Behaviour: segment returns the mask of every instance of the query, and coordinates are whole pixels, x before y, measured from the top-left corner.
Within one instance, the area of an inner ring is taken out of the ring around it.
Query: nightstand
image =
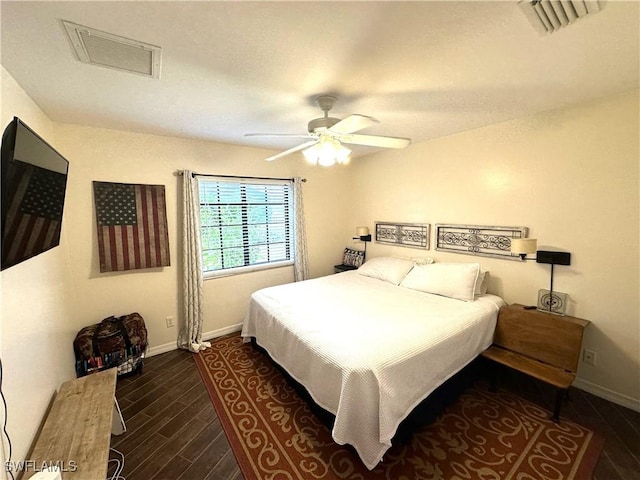
[[[562,398],[575,379],[579,361],[584,328],[591,322],[586,320],[569,316],[560,316],[532,309],[525,309],[523,305],[515,304],[500,308],[492,346],[481,353],[484,357],[550,384],[557,388],[556,401],[552,419],[558,423]]]
[[[335,265],[334,268],[334,273],[340,273],[346,271],[352,270],[356,270],[358,268],[357,267],[349,265],[339,264],[341,265]]]

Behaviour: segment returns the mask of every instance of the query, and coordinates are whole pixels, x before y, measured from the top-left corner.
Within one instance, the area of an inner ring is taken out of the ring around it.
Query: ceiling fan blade
[[[265,159],[267,161],[272,161],[298,151],[302,150],[315,144],[319,141],[315,139],[310,141],[309,141],[297,146],[284,151],[272,156]]]
[[[298,134],[289,134],[267,133],[245,133],[244,136],[247,137],[269,137],[292,138],[316,138],[308,133]]]
[[[347,135],[343,135],[339,137],[340,142],[344,143],[368,146],[399,149],[404,148],[410,145],[411,140],[407,138],[381,136],[354,134],[349,134]]]
[[[337,134],[348,134],[359,131],[379,123],[379,121],[372,117],[357,114],[353,114],[338,122],[330,128],[328,130],[329,132]]]

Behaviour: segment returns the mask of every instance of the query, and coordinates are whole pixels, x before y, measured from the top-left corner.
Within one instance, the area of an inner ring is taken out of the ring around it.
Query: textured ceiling
[[[602,10],[548,36],[538,36],[514,1],[382,2],[174,2],[129,1],[13,2],[1,1],[1,58],[2,64],[52,120],[60,122],[283,149],[296,145],[301,140],[245,138],[247,132],[305,133],[307,121],[322,115],[312,99],[319,94],[331,92],[340,98],[330,115],[342,118],[353,112],[376,117],[381,123],[360,133],[409,137],[413,143],[635,88],[639,86],[639,2],[600,2]],[[60,21],[66,20],[158,46],[163,48],[162,71],[158,80],[77,62]],[[373,150],[354,146],[355,155]]]

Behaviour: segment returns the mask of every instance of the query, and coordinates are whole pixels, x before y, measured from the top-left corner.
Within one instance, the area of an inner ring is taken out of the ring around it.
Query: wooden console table
[[[575,379],[579,360],[584,329],[590,322],[586,320],[569,316],[560,316],[531,309],[525,309],[523,305],[515,304],[504,307],[500,310],[494,336],[493,345],[482,353],[484,357],[514,369],[552,385],[557,389],[553,420],[558,423],[562,398]]]
[[[89,480],[103,480],[107,478],[107,473],[114,407],[117,372],[116,367],[63,383],[56,395],[41,431],[37,438],[29,459],[35,467],[26,469],[22,478],[26,480],[36,473],[35,468],[44,465],[58,465],[62,472],[62,479]]]

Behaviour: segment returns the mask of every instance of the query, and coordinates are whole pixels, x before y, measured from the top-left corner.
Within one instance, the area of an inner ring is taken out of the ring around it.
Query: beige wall
[[[76,330],[72,320],[73,302],[70,295],[71,281],[67,267],[69,261],[68,232],[63,228],[60,246],[0,273],[1,299],[0,348],[3,370],[2,388],[7,400],[8,429],[14,448],[13,460],[24,458],[28,447],[55,390],[61,382],[75,375],[71,342]],[[0,123],[2,130],[16,115],[55,146],[55,127],[50,120],[16,83],[3,67],[1,73],[1,106]]]
[[[308,219],[308,236],[312,277],[328,274],[341,252],[347,216],[339,206],[338,196],[327,195],[327,191],[347,192],[347,177],[330,175],[330,170],[309,167],[294,158],[272,163],[262,160],[271,153],[260,149],[62,124],[55,126],[59,149],[70,161],[70,183],[66,199],[65,220],[73,257],[70,263],[75,293],[79,299],[74,309],[79,318],[90,324],[109,315],[138,311],[145,319],[149,330],[151,346],[155,353],[161,347],[174,348],[178,328],[166,329],[165,316],[181,317],[182,298],[179,292],[182,278],[181,239],[181,178],[173,173],[184,168],[203,173],[281,177],[302,176],[308,179],[304,187],[305,208]],[[164,184],[166,190],[171,266],[166,268],[104,274],[99,273],[95,220],[92,186],[93,180],[133,183]],[[205,280],[204,332],[213,332],[242,323],[250,294],[261,287],[293,281],[293,267],[287,267],[234,276]]]
[[[354,160],[350,167],[316,168],[306,166],[296,155],[270,164],[262,160],[269,152],[259,149],[53,123],[2,68],[2,127],[17,114],[71,161],[61,246],[0,274],[2,290],[1,356],[4,369],[3,390],[8,400],[8,429],[14,445],[14,459],[24,458],[47,405],[58,384],[74,376],[71,343],[79,328],[109,315],[140,311],[148,324],[151,346],[157,351],[174,347],[178,329],[166,329],[164,317],[171,315],[181,318],[180,189],[174,171],[185,168],[204,173],[306,177],[305,205],[312,277],[330,274],[358,224],[373,227],[376,220],[528,226],[541,245],[562,248],[572,252],[572,266],[557,268],[556,287],[572,296],[571,313],[592,320],[584,345],[598,352],[598,366],[579,366],[580,386],[638,409],[639,308],[638,259],[638,91],[414,145],[404,151],[390,151]],[[124,273],[99,274],[91,184],[92,180],[164,184],[166,188],[172,265],[166,268]],[[292,280],[291,267],[205,281],[205,332],[216,333],[241,322],[252,290]],[[478,259],[493,272],[491,288],[510,302],[533,303],[538,288],[548,287],[548,266],[491,259]],[[425,253],[414,249],[391,248],[373,243],[368,246],[368,255],[419,255]],[[475,261],[475,257],[429,252],[440,261]]]
[[[367,224],[373,229],[375,220],[407,222],[518,226],[528,226],[531,238],[538,238],[539,249],[556,248],[572,252],[572,265],[555,267],[554,289],[570,294],[569,313],[592,321],[586,332],[584,346],[597,352],[596,367],[580,363],[578,386],[640,410],[639,209],[639,99],[637,90],[576,106],[564,108],[414,145],[403,151],[387,151],[353,162],[353,204],[350,209],[353,224]],[[492,272],[491,289],[510,303],[536,304],[538,288],[549,288],[550,266],[531,262],[524,263],[431,251],[426,252],[439,261],[463,262],[478,261]],[[393,248],[373,243],[368,249],[370,257],[389,254],[406,255],[419,253],[416,249]]]
[[[61,246],[0,273],[2,296],[1,356],[4,369],[3,389],[8,401],[8,429],[14,448],[13,460],[24,458],[52,395],[61,382],[74,377],[72,341],[79,328],[111,316],[139,311],[147,323],[152,353],[175,348],[178,329],[182,322],[180,212],[180,180],[173,172],[186,168],[203,173],[281,177],[302,176],[308,179],[304,189],[311,276],[327,275],[339,260],[351,228],[344,205],[349,193],[346,171],[307,166],[296,157],[268,164],[263,159],[273,152],[258,149],[54,123],[36,106],[3,67],[2,72],[2,127],[17,115],[61,152],[70,162]],[[99,274],[92,180],[166,185],[166,191],[171,263],[170,267],[118,273]],[[293,281],[292,266],[233,277],[205,280],[204,333],[212,335],[242,323],[251,292],[263,287]],[[165,316],[178,318],[178,327],[166,328]]]

